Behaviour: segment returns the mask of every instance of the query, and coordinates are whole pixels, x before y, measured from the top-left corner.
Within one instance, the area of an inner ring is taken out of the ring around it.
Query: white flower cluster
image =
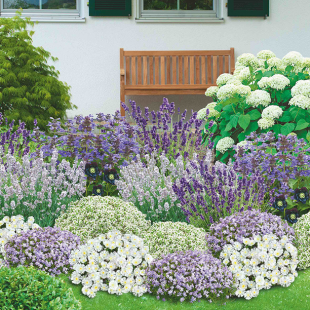
[[[280,241],[276,235],[264,235],[263,237],[254,235],[253,239],[243,238],[243,244],[236,242],[232,245],[225,245],[220,255],[220,257],[225,265],[227,265],[233,274],[235,279],[235,287],[237,288],[235,295],[239,297],[243,297],[247,300],[258,296],[260,289],[269,289],[273,285],[279,284],[284,287],[288,287],[295,279],[299,275],[296,271],[297,265],[297,250],[288,240],[287,236],[283,236]]]
[[[94,239],[88,240],[86,244],[82,245],[71,253],[69,260],[74,270],[70,278],[73,284],[78,284],[82,283],[82,293],[91,298],[95,297],[97,291],[107,291],[111,294],[115,294],[119,295],[131,292],[136,296],[141,297],[147,290],[144,283],[145,269],[153,260],[152,256],[148,254],[149,248],[145,246],[142,239],[134,235],[126,234],[122,235],[118,230],[113,230]]]
[[[292,105],[297,106],[304,109],[310,109],[310,81],[308,80],[299,80],[293,88],[291,89],[291,93],[293,98],[289,101],[289,105]]]
[[[7,216],[6,216],[1,220],[0,221],[0,268],[5,265],[4,264],[4,260],[1,258],[5,258],[5,252],[4,247],[5,245],[9,240],[11,238],[15,235],[22,232],[25,232],[31,229],[39,228],[40,226],[34,223],[34,219],[32,216],[28,218],[27,222],[24,222],[24,218],[21,214],[16,216],[12,216],[11,218]],[[4,229],[2,227],[5,225]]]
[[[292,51],[285,55],[282,59],[282,63],[286,66],[293,66],[294,68],[294,72],[296,72],[296,73],[302,70],[304,62],[304,59],[302,55],[298,52]]]
[[[226,137],[219,140],[216,146],[216,150],[224,154],[228,149],[232,148],[234,144],[234,140],[230,137]]]
[[[217,77],[216,84],[220,87],[226,85],[230,80],[234,79],[234,76],[232,74],[226,73],[221,74],[218,78]]]
[[[216,117],[220,115],[220,113],[214,109],[217,103],[215,102],[211,102],[213,103],[210,103],[204,108],[198,111],[197,116],[198,119],[205,119],[211,117]],[[207,117],[207,110],[209,111]]]
[[[240,81],[245,81],[243,80],[250,81],[251,81],[252,76],[251,75],[249,67],[244,67],[246,68],[241,69],[237,75],[236,74],[236,79]]]
[[[244,53],[237,58],[237,62],[242,65],[246,67],[252,66],[251,67],[255,68],[259,67],[259,63],[258,58],[254,55],[250,53]]]
[[[251,106],[256,107],[259,105],[266,107],[271,103],[271,99],[270,95],[267,91],[261,90],[254,90],[246,99],[246,103]]]
[[[205,93],[206,96],[212,97],[212,98],[217,96],[217,93],[219,89],[220,88],[216,86],[212,86],[208,88]]]
[[[274,119],[266,118],[261,118],[258,122],[258,126],[262,129],[266,129],[272,127],[275,123]]]
[[[275,53],[271,52],[273,51],[267,50],[263,50],[257,53],[257,58],[259,59],[266,60],[271,59],[276,57]]]
[[[276,74],[270,77],[264,77],[258,82],[258,86],[261,88],[265,88],[269,87],[278,90],[282,90],[287,86],[290,84],[290,80],[286,77],[284,75],[278,74]]]
[[[276,57],[272,58],[271,58],[267,60],[267,65],[268,63],[269,68],[273,68],[273,67],[277,69],[278,70],[284,71],[286,67],[284,63],[283,64],[282,60]]]
[[[262,118],[276,119],[282,116],[283,112],[283,109],[282,111],[281,107],[274,105],[270,105],[262,111]]]
[[[246,97],[251,94],[251,88],[248,86],[242,85],[226,84],[220,88],[217,94],[219,100],[224,100],[233,97],[234,95],[238,95]]]

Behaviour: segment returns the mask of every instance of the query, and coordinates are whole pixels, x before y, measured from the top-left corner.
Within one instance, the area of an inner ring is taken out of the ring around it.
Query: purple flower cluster
[[[234,156],[236,160],[234,164],[234,169],[238,172],[245,176],[254,173],[260,173],[265,179],[271,199],[271,206],[275,201],[276,197],[283,195],[287,198],[294,195],[294,191],[289,184],[289,180],[296,180],[310,176],[310,162],[309,149],[304,139],[299,139],[293,135],[289,136],[279,135],[277,139],[272,131],[258,136],[254,131],[248,138],[246,147],[235,147],[237,152]]]
[[[45,157],[50,156],[55,147],[59,148],[59,153],[63,158],[73,160],[76,158],[81,159],[85,162],[91,162],[97,160],[100,162],[104,169],[109,169],[125,165],[138,154],[140,153],[140,147],[136,140],[136,136],[134,128],[121,117],[118,110],[114,115],[99,113],[95,120],[92,115],[86,116],[77,116],[72,120],[68,120],[63,126],[58,119],[53,119],[48,125],[50,129],[50,135],[40,136],[39,128],[35,128],[32,137],[33,141],[42,144],[41,149]],[[33,156],[39,155],[37,151]]]
[[[236,212],[254,208],[259,208],[264,200],[265,191],[264,178],[255,174],[248,176],[241,177],[229,166],[222,163],[218,163],[211,168],[205,161],[199,161],[198,165],[193,161],[190,162],[194,169],[191,171],[187,169],[188,175],[174,182],[173,188],[180,201],[183,211],[187,218],[187,222],[194,222],[207,230],[211,224],[217,221],[221,218],[232,214]]]
[[[188,251],[186,252],[178,252],[165,255],[161,259],[153,261],[146,271],[146,284],[149,293],[157,294],[157,299],[168,297],[178,297],[181,302],[188,299],[191,303],[206,297],[210,302],[216,298],[225,296],[227,298],[231,297],[233,282],[233,277],[231,272],[226,266],[222,265],[220,260],[207,253],[199,251]]]
[[[174,122],[173,117],[175,114],[175,103],[169,103],[167,98],[164,98],[163,102],[158,111],[153,111],[149,112],[149,108],[146,107],[143,116],[141,109],[134,101],[130,101],[131,109],[124,104],[122,105],[127,114],[134,120],[137,125],[137,132],[140,142],[144,147],[144,151],[150,154],[156,150],[160,154],[164,153],[175,159],[181,156],[186,160],[187,158],[191,159],[195,151],[202,158],[206,152],[206,146],[202,145],[201,127],[203,120],[197,119],[197,112],[194,112],[187,122],[185,120],[187,111],[186,110],[181,114],[178,110],[178,121]]]
[[[226,244],[232,244],[236,241],[243,243],[243,238],[251,238],[256,235],[260,235],[261,236],[269,234],[273,234],[280,238],[285,235],[287,235],[291,243],[294,238],[294,229],[289,226],[286,222],[282,220],[279,216],[273,215],[267,212],[261,212],[257,210],[246,210],[246,211],[237,213],[228,217],[221,218],[218,223],[211,225],[210,229],[206,236],[207,246],[217,257]]]
[[[6,258],[6,263],[8,267],[15,267],[19,265],[28,266],[33,266],[50,274],[53,276],[68,272],[71,268],[69,262],[69,258],[71,251],[77,248],[80,244],[80,238],[68,231],[63,231],[59,228],[47,227],[45,228],[38,228],[17,234],[12,237],[5,246]]]

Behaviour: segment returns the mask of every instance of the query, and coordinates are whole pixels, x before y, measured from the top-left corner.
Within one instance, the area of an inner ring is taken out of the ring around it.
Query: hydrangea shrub
[[[50,310],[57,309],[78,310],[82,310],[81,302],[76,299],[71,289],[61,280],[51,276],[44,272],[33,267],[18,266],[17,268],[0,268],[0,308],[4,310],[7,309],[45,309]]]
[[[21,214],[17,216],[12,216],[11,218],[7,216],[0,220],[0,267],[5,265],[5,261],[4,260],[5,256],[5,252],[4,248],[7,242],[15,235],[32,229],[39,228],[41,227],[35,223],[34,224],[34,219],[33,217],[29,217],[27,221],[28,222],[24,222],[24,218]]]
[[[308,130],[310,123],[310,83],[309,79],[310,65],[310,58],[304,58],[299,52],[290,52],[281,59],[276,58],[273,52],[264,50],[255,55],[248,53],[243,54],[237,58],[236,67],[233,75],[225,73],[219,76],[217,80],[218,87],[207,88],[206,95],[212,97],[214,102],[208,109],[210,114],[205,117],[207,129],[211,121],[215,122],[212,126],[210,133],[204,133],[204,141],[213,141],[216,152],[216,159],[225,162],[235,154],[233,146],[245,140],[246,136],[253,132],[262,133],[269,131],[284,135],[295,132],[299,138],[309,138]],[[201,115],[205,112],[197,112]]]
[[[71,271],[69,262],[69,258],[71,251],[77,248],[80,244],[80,238],[68,231],[63,231],[56,227],[46,227],[27,231],[13,236],[5,245],[5,253],[6,255],[5,260],[8,267],[15,267],[19,265],[27,266],[33,266],[48,273],[53,276]]]
[[[150,249],[150,253],[154,258],[158,258],[162,255],[173,253],[178,251],[197,250],[206,251],[207,249],[205,239],[205,235],[206,233],[204,229],[195,227],[189,224],[181,222],[159,222],[153,224],[148,232],[144,236],[144,242],[148,245]]]
[[[203,299],[207,299],[211,302],[218,297],[224,297],[229,298],[233,290],[233,278],[232,274],[228,268],[222,264],[220,260],[207,253],[199,251],[185,251],[183,252],[178,252],[165,255],[160,259],[154,260],[148,268],[146,274],[146,283],[149,293],[157,295],[157,299],[162,299],[174,297],[178,298],[182,302],[187,300],[192,303]]]
[[[272,234],[279,238],[285,235],[288,237],[289,242],[293,242],[295,234],[293,229],[284,221],[280,217],[267,212],[261,212],[258,210],[248,210],[223,218],[221,218],[218,223],[211,224],[210,230],[206,235],[207,246],[215,256],[218,256],[220,251],[222,251],[225,245],[231,245],[235,242],[243,243],[244,238],[252,238],[257,235],[267,235]]]
[[[55,221],[55,226],[59,227],[64,230],[67,230],[80,237],[82,243],[86,242],[89,239],[96,238],[99,234],[103,234],[115,229],[119,230],[122,234],[130,233],[140,237],[151,227],[151,222],[146,220],[146,216],[133,205],[132,203],[124,201],[116,197],[87,196],[76,202],[72,203],[68,210],[62,213],[60,217]]]
[[[70,256],[70,262],[74,271],[70,278],[73,284],[82,284],[82,293],[90,298],[95,297],[98,291],[108,291],[108,293],[120,295],[131,292],[136,296],[141,297],[147,290],[144,283],[145,279],[145,268],[152,262],[153,258],[148,252],[148,247],[144,245],[143,240],[135,235],[123,234],[117,230],[112,230],[105,234],[101,234],[97,238],[88,240],[86,244],[73,251]]]
[[[297,258],[297,249],[289,242],[289,238],[284,234],[281,239],[272,234],[262,236],[256,235],[251,238],[244,238],[242,243],[237,241],[232,244],[224,246],[220,256],[223,262],[229,269],[232,273],[234,278],[234,285],[237,289],[235,293],[236,297],[243,297],[248,300],[259,295],[260,289],[269,289],[274,285],[280,285],[284,287],[289,287],[298,275],[296,270],[298,261]]]

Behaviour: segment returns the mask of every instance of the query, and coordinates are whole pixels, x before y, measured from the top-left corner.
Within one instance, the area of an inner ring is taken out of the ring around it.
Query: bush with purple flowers
[[[287,235],[291,243],[294,239],[295,234],[293,228],[292,228],[278,216],[265,212],[261,212],[258,210],[246,210],[246,211],[237,213],[228,217],[221,218],[218,223],[211,224],[210,230],[206,236],[207,246],[215,256],[218,256],[220,252],[226,244],[232,244],[237,241],[237,242],[242,243],[244,238],[252,238],[256,235],[266,235],[273,234],[280,238],[285,235]]]
[[[6,263],[8,267],[15,267],[19,265],[28,266],[33,266],[41,270],[45,271],[53,276],[63,273],[68,273],[71,269],[69,261],[70,253],[80,245],[80,238],[68,231],[63,231],[59,228],[48,227],[44,228],[39,228],[15,235],[11,238],[5,246],[6,258],[5,256]]]
[[[228,268],[222,264],[220,260],[207,253],[199,251],[187,251],[185,252],[178,252],[166,255],[161,259],[153,261],[146,271],[146,283],[148,292],[156,295],[157,299],[174,297],[178,298],[181,302],[188,300],[192,303],[201,299],[208,299],[210,302],[215,299],[221,297],[229,298],[233,292],[233,278],[232,274]]]

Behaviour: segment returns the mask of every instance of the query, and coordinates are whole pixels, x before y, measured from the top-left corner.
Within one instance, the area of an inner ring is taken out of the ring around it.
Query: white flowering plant
[[[5,246],[10,239],[15,235],[19,233],[25,232],[32,229],[39,228],[40,226],[33,222],[35,221],[33,217],[28,217],[27,221],[25,223],[24,218],[22,215],[16,215],[18,216],[14,216],[10,217],[6,216],[0,220],[0,268],[5,265]]]
[[[145,270],[153,260],[152,256],[148,253],[149,249],[144,243],[142,239],[134,235],[128,234],[123,234],[117,230],[112,230],[93,239],[89,239],[87,242],[71,252],[69,261],[74,271],[70,277],[73,284],[82,284],[82,293],[90,298],[95,297],[98,291],[106,291],[111,294],[115,294],[120,295],[131,292],[138,297],[142,296],[147,290],[144,283],[145,277]]]
[[[228,266],[233,275],[235,280],[234,285],[236,289],[235,294],[238,297],[243,297],[248,300],[259,295],[259,291],[263,289],[269,289],[274,285],[279,285],[283,287],[288,287],[295,279],[298,275],[296,270],[298,262],[297,257],[297,249],[289,240],[288,236],[285,235],[280,238],[272,234],[262,236],[257,235],[252,238],[244,238],[242,243],[236,242],[224,246],[222,251],[220,257],[224,265]]]
[[[198,112],[199,118],[206,120],[205,129],[212,129],[203,133],[203,142],[209,145],[210,139],[214,144],[216,159],[226,163],[235,153],[233,146],[245,140],[252,132],[263,133],[270,131],[274,132],[277,138],[278,134],[287,135],[293,132],[297,134],[298,138],[303,138],[310,141],[310,133],[309,129],[310,121],[310,58],[304,58],[299,52],[290,52],[280,60],[272,51],[264,50],[255,55],[248,53],[239,56],[236,63],[234,74],[225,73],[219,76],[216,82],[218,86],[213,86],[207,89],[205,95],[213,98],[213,102]]]

